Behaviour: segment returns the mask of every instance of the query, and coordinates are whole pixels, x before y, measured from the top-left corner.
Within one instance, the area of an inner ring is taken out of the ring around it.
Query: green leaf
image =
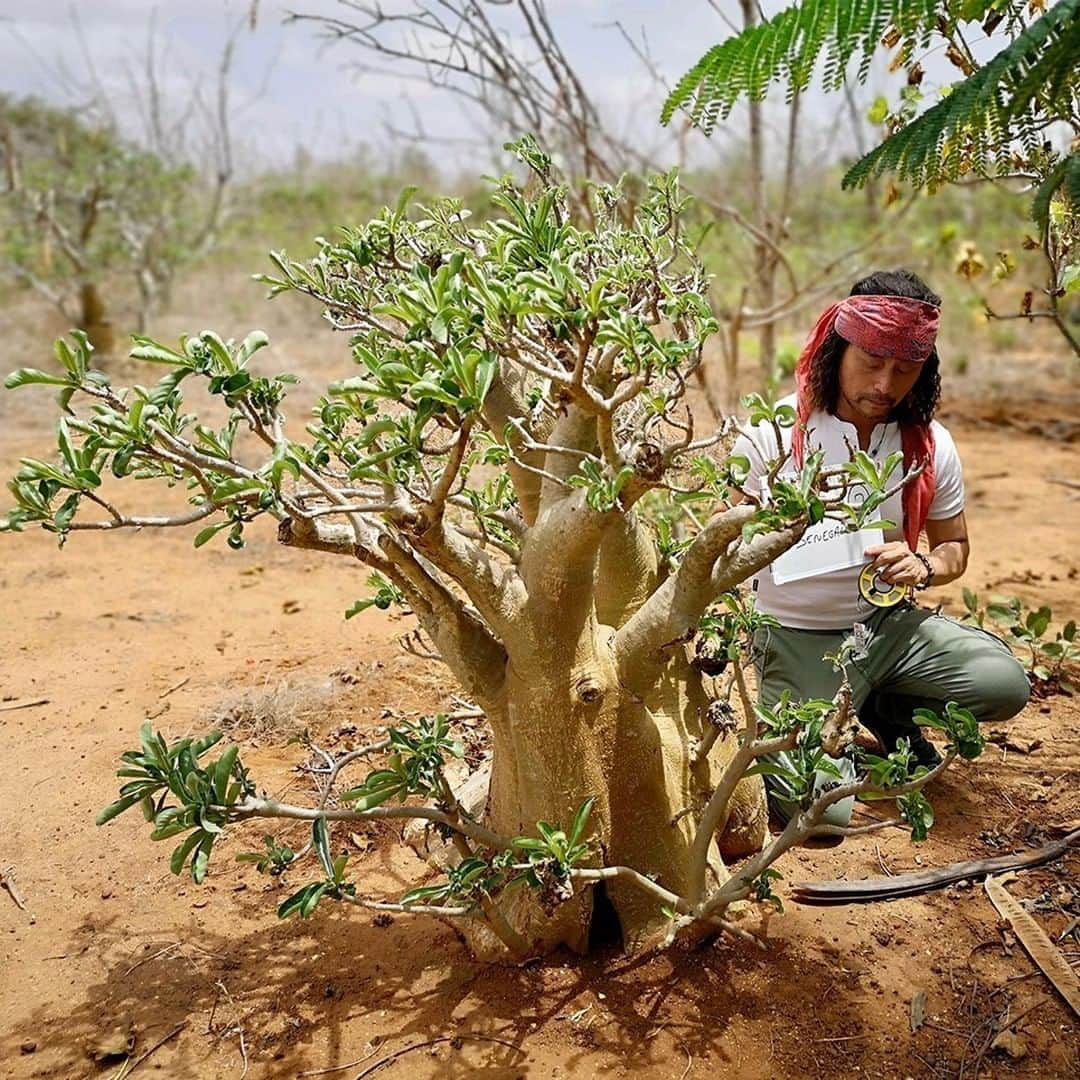
[[[264,490],[264,483],[255,477],[231,477],[217,484],[213,490],[212,497],[215,502],[222,502],[236,495],[251,491],[259,491]]]
[[[201,884],[207,875],[210,855],[214,840],[214,836],[202,832],[195,835],[201,837],[201,842],[191,863],[191,878],[197,884]]]
[[[568,844],[571,848],[578,844],[582,836],[596,797],[590,795],[582,804],[576,813],[570,828],[568,839]]]
[[[327,891],[328,887],[326,883],[319,883],[311,889],[301,903],[299,913],[301,918],[307,918],[311,916],[323,896]]]
[[[151,834],[151,840],[156,842],[168,839],[187,831],[192,828],[192,823],[186,815],[178,820],[170,820],[154,829]]]
[[[208,750],[218,743],[224,736],[223,731],[214,731],[196,740],[191,745],[191,750],[194,757],[199,758]]]
[[[395,226],[401,222],[404,217],[409,202],[415,194],[418,189],[415,185],[404,187],[398,197],[392,217],[392,224]]]
[[[140,802],[143,797],[142,793],[138,793],[122,798],[110,804],[98,813],[95,818],[95,822],[98,826],[103,825],[134,805]]]
[[[440,344],[445,345],[449,339],[449,333],[448,324],[446,318],[441,314],[432,319],[430,326],[430,332],[433,340]]]
[[[135,345],[129,352],[129,356],[134,359],[171,365],[190,366],[190,359],[185,355],[177,352],[147,337],[139,335],[131,335]]]
[[[196,830],[173,850],[170,860],[170,869],[175,876],[180,874],[189,856],[196,846],[202,841],[203,835],[200,831]]]
[[[129,443],[119,449],[114,456],[111,463],[111,469],[114,475],[118,478],[122,478],[128,475],[131,470],[131,462],[138,447],[133,443]]]
[[[320,816],[313,821],[312,832],[312,842],[318,858],[328,879],[334,879],[334,866],[329,844],[329,832],[325,817]]]
[[[1052,617],[1052,613],[1049,607],[1044,605],[1035,612],[1029,613],[1026,622],[1027,628],[1031,631],[1033,638],[1040,638],[1046,631],[1049,627]]]
[[[226,795],[232,771],[238,756],[239,748],[235,746],[230,746],[216,764],[214,771],[214,779],[215,801],[220,805],[224,805],[226,801]]]
[[[399,902],[403,907],[418,901],[429,903],[437,902],[446,898],[450,891],[449,883],[440,885],[416,887],[402,895]]]
[[[915,791],[899,797],[897,801],[902,817],[911,827],[911,834],[913,842],[921,842],[927,838],[928,832],[934,823],[934,813],[931,805],[921,791]]]
[[[341,801],[353,803],[354,810],[363,811],[375,808],[391,798],[400,794],[403,789],[400,781],[396,783],[370,791],[363,787],[355,788],[340,795]]]
[[[5,389],[13,389],[28,385],[36,384],[62,386],[69,386],[71,381],[67,378],[51,375],[38,369],[28,368],[21,368],[11,373],[5,378],[4,385]]]
[[[280,919],[284,919],[295,912],[304,918],[303,908],[312,892],[317,888],[318,884],[308,884],[289,897],[278,906],[277,914]]]
[[[213,524],[204,528],[197,533],[194,539],[194,547],[198,548],[205,545],[208,542],[220,531],[230,526],[230,520]]]
[[[254,330],[247,335],[239,347],[236,354],[236,361],[242,367],[255,352],[269,345],[269,337],[263,330]]]

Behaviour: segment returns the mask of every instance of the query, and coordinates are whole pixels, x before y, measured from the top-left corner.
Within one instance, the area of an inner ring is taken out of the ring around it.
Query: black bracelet
[[[913,552],[914,557],[921,562],[926,570],[926,577],[923,582],[914,586],[915,590],[922,591],[928,589],[932,584],[935,575],[935,571],[928,557],[919,552]]]

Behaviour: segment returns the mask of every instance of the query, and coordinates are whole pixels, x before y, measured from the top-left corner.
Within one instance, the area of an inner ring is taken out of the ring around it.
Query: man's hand
[[[920,586],[927,578],[927,569],[903,541],[894,541],[885,544],[869,546],[863,553],[869,558],[873,558],[876,571],[885,582],[905,586]]]

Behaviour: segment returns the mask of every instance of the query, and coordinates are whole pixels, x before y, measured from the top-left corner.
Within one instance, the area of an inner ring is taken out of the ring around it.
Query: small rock
[[[102,889],[100,895],[101,899],[105,900],[109,899],[112,895],[112,890],[107,888],[106,889]]]
[[[1023,1037],[1007,1029],[998,1034],[991,1043],[991,1050],[997,1050],[1003,1052],[1014,1060],[1019,1060],[1025,1057],[1027,1053],[1027,1043]]]
[[[107,1032],[99,1036],[88,1045],[88,1052],[95,1062],[101,1063],[111,1059],[129,1054],[135,1045],[136,1037],[134,1029],[130,1020],[124,1019]]]
[[[37,1048],[37,1043],[33,1040],[25,1040],[20,1045],[20,1050],[22,1054],[31,1054],[35,1052]]]

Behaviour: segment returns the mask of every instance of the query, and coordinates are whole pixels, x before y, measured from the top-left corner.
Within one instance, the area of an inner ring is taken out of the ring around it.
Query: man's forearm
[[[934,571],[933,586],[950,583],[962,576],[967,567],[969,548],[967,541],[944,541],[932,548],[927,556]]]

